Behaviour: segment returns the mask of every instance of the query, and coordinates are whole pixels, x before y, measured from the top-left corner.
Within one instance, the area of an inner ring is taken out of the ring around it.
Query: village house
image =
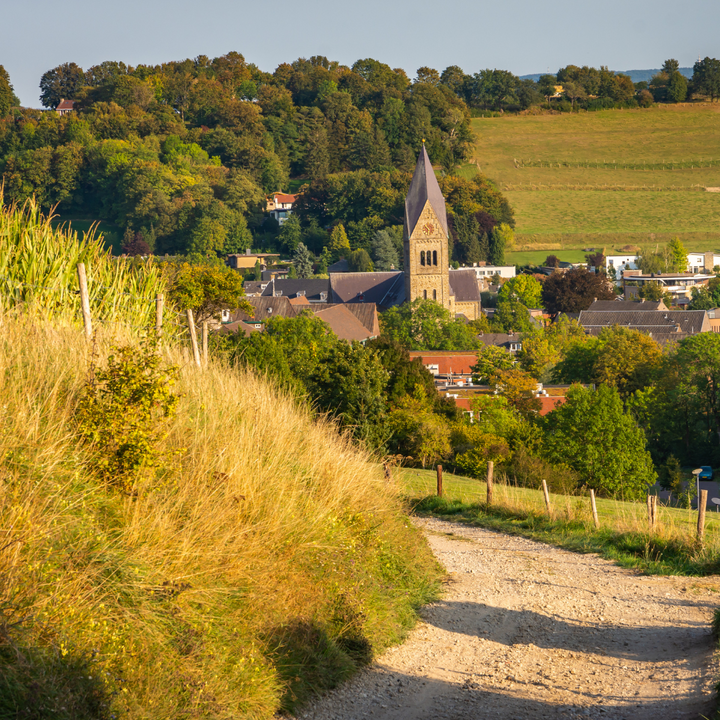
[[[671,295],[673,299],[673,304],[688,304],[692,296],[692,288],[707,285],[710,279],[715,278],[713,274],[694,273],[690,272],[680,273],[655,273],[644,275],[638,270],[624,270],[622,277],[623,291],[626,300],[631,300],[635,297],[639,297],[640,288],[647,284],[656,284],[661,286],[663,290]]]
[[[75,111],[75,101],[71,100],[62,99],[58,105],[55,110],[57,114],[62,116],[67,115]]]
[[[242,253],[228,254],[226,261],[227,265],[233,269],[238,270],[246,270],[255,268],[257,262],[260,262],[261,270],[266,270],[270,259],[281,257],[276,253],[252,253],[249,249]]]
[[[345,304],[309,303],[304,295],[291,299],[286,296],[257,296],[245,298],[253,308],[253,315],[240,309],[224,313],[221,331],[225,333],[236,333],[241,332],[248,335],[254,332],[262,332],[267,321],[274,317],[295,318],[304,311],[310,312],[327,324],[338,338],[350,342],[356,341],[363,343],[378,337],[380,333],[377,309],[374,304],[367,303],[359,304],[355,303]]]
[[[281,226],[292,213],[293,206],[297,198],[297,195],[292,194],[274,193],[266,198],[266,212],[277,221]]]
[[[712,330],[707,311],[671,310],[661,301],[656,302],[644,301],[595,301],[587,310],[580,313],[578,321],[588,335],[598,335],[602,330],[616,325],[640,331],[647,334],[662,345],[680,340],[691,335]]]
[[[606,273],[610,279],[614,279],[618,284],[622,283],[624,272],[628,270],[633,271],[639,270],[638,259],[638,255],[634,254],[629,254],[625,255],[609,255],[605,257],[605,267]],[[692,252],[687,254],[687,272],[694,275],[701,274],[705,274],[709,275],[714,273],[714,268],[720,265],[720,254],[712,252],[699,253]]]

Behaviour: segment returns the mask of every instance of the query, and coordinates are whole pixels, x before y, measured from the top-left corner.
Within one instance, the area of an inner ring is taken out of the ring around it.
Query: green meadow
[[[475,165],[499,186],[516,210],[516,253],[555,253],[562,259],[572,260],[585,247],[605,248],[608,253],[628,244],[650,247],[679,235],[690,250],[715,250],[720,248],[720,192],[707,192],[706,188],[720,188],[720,106],[715,104],[689,104],[632,110],[615,110],[549,115],[524,115],[473,119],[476,136]],[[521,262],[513,253],[511,260]]]

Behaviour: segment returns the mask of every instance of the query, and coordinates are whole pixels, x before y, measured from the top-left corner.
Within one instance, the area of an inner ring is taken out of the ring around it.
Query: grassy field
[[[445,473],[443,482],[444,494],[442,499],[436,497],[436,474],[434,470],[403,469],[399,480],[406,493],[409,504],[418,512],[449,516],[454,520],[473,523],[503,532],[521,535],[576,551],[598,553],[627,567],[633,567],[649,573],[698,575],[717,574],[720,570],[720,514],[707,512],[705,546],[701,550],[696,543],[697,511],[660,506],[657,527],[653,533],[648,532],[647,509],[644,503],[623,502],[609,499],[596,499],[600,529],[595,529],[588,495],[566,496],[551,494],[552,518],[547,515],[542,491],[495,483],[493,508],[487,509],[486,504],[486,482]]]
[[[653,245],[677,235],[693,250],[720,248],[720,194],[705,191],[705,187],[720,187],[720,107],[708,104],[675,106],[659,106],[644,110],[612,110],[579,114],[514,116],[473,119],[477,142],[474,162],[506,193],[517,214],[517,251],[577,249],[588,246]]]

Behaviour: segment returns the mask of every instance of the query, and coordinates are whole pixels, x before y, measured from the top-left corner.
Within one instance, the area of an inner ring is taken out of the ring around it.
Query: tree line
[[[224,56],[134,67],[113,60],[84,70],[74,63],[65,63],[44,73],[40,83],[44,111],[17,108],[7,72],[0,79],[0,167],[7,200],[21,202],[34,195],[45,209],[56,206],[60,215],[106,220],[118,227],[125,247],[163,253],[223,254],[252,248],[293,252],[300,240],[319,256],[337,225],[342,225],[352,249],[369,251],[378,231],[396,232],[402,224],[404,199],[422,142],[445,175],[448,193],[455,196],[457,259],[464,260],[466,244],[486,243],[469,251],[472,258],[490,254],[492,229],[499,224],[513,225],[512,212],[506,200],[484,176],[466,181],[451,174],[468,156],[472,143],[469,110],[465,102],[446,86],[436,86],[369,58],[348,67],[319,56],[282,64],[272,73],[263,72],[235,52]],[[266,194],[290,189],[308,186],[296,214],[300,224],[285,231],[264,214]],[[51,111],[64,99],[74,100],[75,111],[62,115]],[[467,228],[483,228],[478,238],[470,238]]]

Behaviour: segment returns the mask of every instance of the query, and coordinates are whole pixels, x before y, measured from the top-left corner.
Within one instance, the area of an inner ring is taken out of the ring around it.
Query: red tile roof
[[[297,195],[289,194],[276,193],[272,196],[276,204],[284,204],[289,203],[291,204],[295,202]]]
[[[445,374],[452,373],[455,374],[471,374],[471,367],[477,363],[477,353],[469,352],[452,352],[410,351],[410,355],[411,359],[420,358],[423,365],[438,365],[438,374]]]

